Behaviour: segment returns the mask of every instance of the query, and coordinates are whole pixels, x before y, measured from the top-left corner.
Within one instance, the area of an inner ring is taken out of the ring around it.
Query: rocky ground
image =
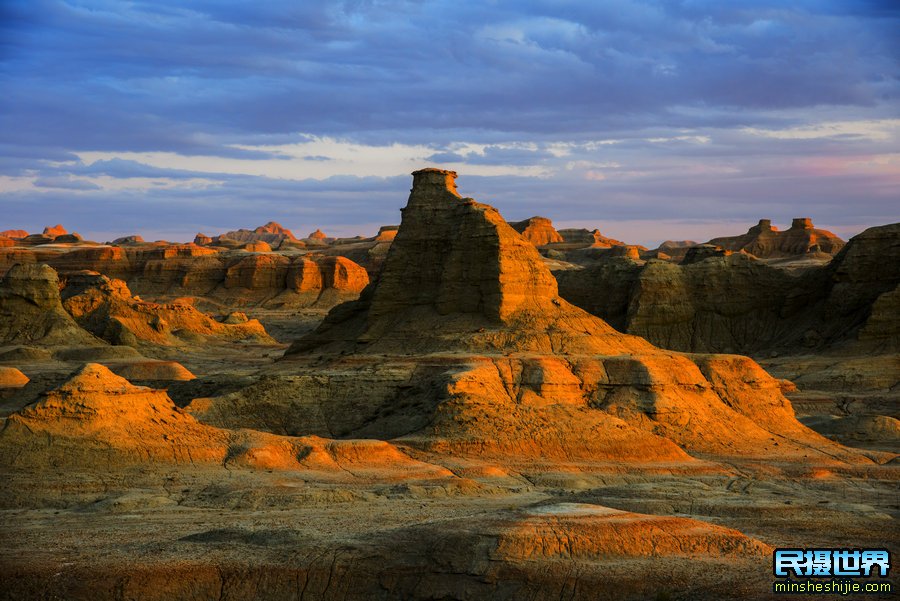
[[[5,244],[0,295],[0,439],[1,599],[771,599],[773,548],[897,548],[900,358],[897,354],[896,272],[897,225],[872,229],[845,244],[803,219],[782,234],[763,221],[745,235],[715,240],[719,248],[672,242],[652,253],[587,230],[555,230],[544,217],[508,224],[492,207],[458,196],[452,171],[419,170],[400,227],[385,227],[373,238],[334,240],[317,230],[302,240],[275,223],[177,245],[146,243],[135,236],[94,247],[58,227]]]

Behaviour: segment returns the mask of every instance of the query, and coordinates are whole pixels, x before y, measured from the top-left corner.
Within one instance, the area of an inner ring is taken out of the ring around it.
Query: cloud
[[[798,212],[840,223],[898,219],[889,191],[898,185],[898,75],[900,10],[887,1],[715,2],[503,0],[490,3],[468,0],[299,3],[282,0],[253,4],[212,1],[12,0],[1,4],[0,30],[0,209],[30,223],[55,209],[78,220],[87,215],[108,232],[118,223],[245,227],[258,221],[250,207],[325,227],[395,221],[413,169],[432,163],[456,169],[478,199],[497,203],[515,219],[548,212],[556,219],[747,219]]]
[[[89,181],[81,180],[63,176],[64,177],[41,177],[34,180],[33,185],[38,188],[47,188],[71,190],[81,191],[98,190],[102,189],[100,186]]]

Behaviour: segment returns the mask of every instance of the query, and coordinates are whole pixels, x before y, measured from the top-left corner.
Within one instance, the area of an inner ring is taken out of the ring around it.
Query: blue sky
[[[872,225],[900,220],[900,35],[900,11],[894,2],[646,1],[559,0],[418,2],[391,1],[299,2],[293,0],[243,1],[5,0],[0,7],[0,227],[38,231],[53,222],[98,240],[134,233],[177,241],[275,220],[303,235],[319,227],[334,235],[374,234],[380,224],[398,223],[414,169],[432,165],[458,170],[460,192],[497,206],[510,221],[543,214],[562,227],[598,227],[608,235],[649,246],[668,238],[703,238],[741,232],[764,216],[784,228],[794,216],[806,216],[846,237]]]

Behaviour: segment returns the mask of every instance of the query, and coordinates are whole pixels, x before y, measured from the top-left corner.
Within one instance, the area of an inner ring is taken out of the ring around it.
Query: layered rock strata
[[[454,454],[584,461],[692,463],[689,453],[796,458],[813,455],[826,462],[866,462],[797,423],[779,385],[750,359],[683,355],[659,350],[640,338],[621,334],[604,322],[559,297],[556,282],[533,245],[511,228],[493,207],[458,196],[453,172],[428,169],[414,172],[414,183],[401,225],[379,279],[356,301],[335,307],[318,330],[293,345],[265,387],[208,400],[193,408],[202,419],[246,419],[262,428],[250,398],[268,398],[271,403],[264,419],[302,432],[304,428],[331,435],[401,436],[410,444]],[[314,373],[305,366],[320,362]],[[279,381],[278,373],[293,375]]]

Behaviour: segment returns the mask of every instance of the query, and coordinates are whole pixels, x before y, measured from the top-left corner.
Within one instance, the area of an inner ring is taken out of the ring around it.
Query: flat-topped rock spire
[[[413,172],[413,185],[411,192],[418,190],[423,192],[429,189],[443,190],[459,198],[455,181],[458,174],[454,171],[431,168],[425,168]]]
[[[460,196],[455,187],[456,172],[434,169],[423,169],[413,173],[413,185],[407,205],[403,210],[402,222],[374,293],[370,313],[370,321],[413,307],[430,306],[440,314],[477,313],[494,320],[504,320],[520,309],[549,307],[558,298],[556,282],[549,270],[544,267],[536,249],[519,235],[494,208]]]

